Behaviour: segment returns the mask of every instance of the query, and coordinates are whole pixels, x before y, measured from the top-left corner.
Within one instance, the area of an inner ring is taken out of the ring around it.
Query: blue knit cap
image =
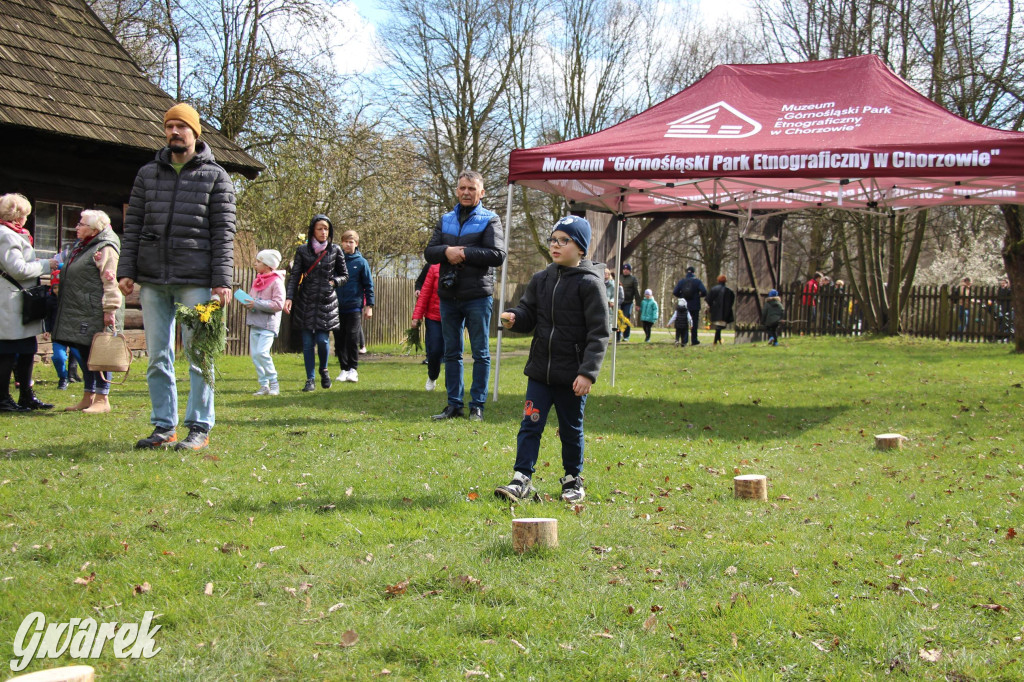
[[[583,218],[573,215],[569,215],[559,220],[552,228],[552,233],[556,231],[561,231],[567,234],[572,241],[578,245],[583,251],[585,256],[589,249],[589,245],[591,238],[591,227],[588,221]]]
[[[768,296],[771,297],[776,297],[780,295],[776,289],[773,289],[768,292]]]

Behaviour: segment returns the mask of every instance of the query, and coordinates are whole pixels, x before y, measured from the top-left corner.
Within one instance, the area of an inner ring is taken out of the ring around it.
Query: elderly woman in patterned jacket
[[[123,299],[116,278],[120,249],[120,240],[111,228],[109,215],[100,210],[84,210],[76,227],[77,241],[62,269],[56,323],[52,333],[53,339],[76,351],[83,360],[89,357],[93,336],[108,327],[113,328],[124,327],[120,321]],[[111,412],[109,400],[111,373],[91,371],[86,364],[83,375],[83,394],[80,402],[64,410],[95,414]]]

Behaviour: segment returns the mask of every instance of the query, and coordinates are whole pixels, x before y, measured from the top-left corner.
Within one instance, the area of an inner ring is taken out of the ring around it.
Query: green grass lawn
[[[753,345],[675,349],[664,332],[645,345],[640,334],[618,350],[615,387],[610,387],[611,355],[587,404],[586,499],[576,508],[556,501],[562,470],[552,414],[534,483],[553,499],[510,509],[491,493],[510,478],[523,391],[526,340],[505,341],[499,402],[488,404],[485,423],[433,423],[428,416],[445,406],[443,389],[425,393],[425,366],[399,353],[371,355],[360,364],[360,382],[304,394],[300,355],[277,356],[283,394],[260,399],[249,358],[223,359],[217,386],[217,421],[208,450],[196,453],[134,451],[131,445],[151,430],[143,360],[113,393],[111,415],[41,414],[0,418],[0,659],[6,667],[17,629],[29,612],[42,611],[50,623],[77,618],[134,623],[154,610],[160,653],[148,660],[117,660],[109,644],[94,665],[105,679],[175,680],[498,679],[849,679],[1018,680],[1024,678],[1024,456],[1024,364],[1004,346],[897,340],[791,339],[776,348]],[[559,548],[518,555],[511,548],[511,518],[544,515],[558,519]],[[740,472],[768,475],[769,502],[733,499],[731,478]],[[79,399],[81,383],[58,393],[52,367],[37,367],[37,394],[64,407]],[[877,452],[872,435],[890,431],[907,436],[904,450]],[[32,663],[25,672],[79,662],[66,656]]]

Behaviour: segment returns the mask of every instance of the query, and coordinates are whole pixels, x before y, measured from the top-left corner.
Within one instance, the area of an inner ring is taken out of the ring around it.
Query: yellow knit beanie
[[[197,138],[201,135],[202,131],[199,116],[195,109],[191,106],[185,103],[179,103],[169,109],[164,116],[165,126],[168,120],[175,119],[183,121],[194,131]]]

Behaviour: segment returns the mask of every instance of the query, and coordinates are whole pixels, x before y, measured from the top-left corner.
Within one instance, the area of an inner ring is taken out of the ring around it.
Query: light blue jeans
[[[175,303],[190,306],[208,302],[212,296],[210,288],[187,285],[169,285],[143,284],[140,295],[149,361],[147,372],[147,380],[151,403],[151,423],[155,426],[166,429],[176,428],[178,422],[178,400],[174,365]],[[190,386],[184,421],[185,426],[189,428],[197,426],[209,430],[215,425],[214,390],[206,384],[199,369],[191,365],[189,369]],[[192,334],[183,326],[181,330],[183,345],[188,346]]]
[[[276,336],[272,331],[255,327],[250,327],[250,336],[249,341],[251,358],[256,370],[259,386],[265,386],[277,382],[278,377],[274,363],[270,352]]]
[[[456,299],[440,298],[441,325],[444,342],[445,378],[449,405],[460,408],[464,407],[463,350],[464,329],[468,329],[473,359],[472,382],[470,389],[470,407],[484,408],[488,390],[490,362],[489,351],[489,322],[492,310],[492,296],[484,296],[472,299]]]

